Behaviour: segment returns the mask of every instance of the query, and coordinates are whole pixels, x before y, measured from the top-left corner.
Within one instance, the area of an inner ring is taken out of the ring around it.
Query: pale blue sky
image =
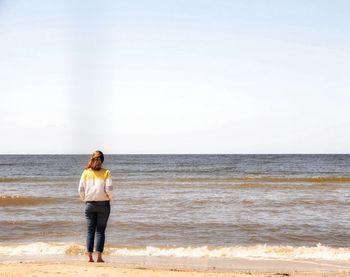
[[[190,1],[31,1],[0,1],[0,110],[1,138],[0,153],[89,153],[99,148],[107,153],[350,153],[350,1],[293,0]]]

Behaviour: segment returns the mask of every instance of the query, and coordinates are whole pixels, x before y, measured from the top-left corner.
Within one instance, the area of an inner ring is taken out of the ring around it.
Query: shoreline
[[[310,260],[247,259],[241,258],[230,259],[200,258],[148,257],[117,257],[105,256],[105,263],[88,263],[86,256],[69,256],[55,255],[43,256],[37,255],[35,256],[26,256],[0,257],[0,276],[76,276],[80,274],[84,276],[158,276],[162,277],[169,276],[197,277],[202,276],[226,276],[258,277],[277,276],[341,276],[348,275],[350,271],[350,261],[336,262],[332,261]],[[27,275],[29,271],[31,275]]]
[[[261,270],[257,271],[252,269],[235,269],[227,271],[221,271],[214,268],[210,269],[198,269],[180,268],[176,266],[168,267],[159,266],[135,265],[115,263],[90,263],[83,261],[19,261],[14,262],[0,262],[0,275],[5,277],[34,276],[40,277],[47,276],[119,276],[164,277],[168,276],[181,277],[226,277],[230,276],[241,277],[296,276],[314,277],[329,276],[341,276],[348,275],[349,271],[329,272],[325,272],[321,270],[313,271],[283,270],[278,270],[278,267],[274,270]]]

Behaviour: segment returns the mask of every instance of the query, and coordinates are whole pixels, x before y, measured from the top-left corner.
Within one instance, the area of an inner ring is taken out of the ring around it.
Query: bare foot
[[[93,258],[92,253],[88,253],[87,256],[88,254],[88,262],[94,262]]]
[[[97,262],[102,262],[103,264],[104,260],[102,258],[102,253],[98,252],[98,255]]]

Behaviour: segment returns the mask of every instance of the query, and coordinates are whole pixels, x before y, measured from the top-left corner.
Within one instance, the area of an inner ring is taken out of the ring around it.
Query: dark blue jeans
[[[102,253],[104,248],[105,238],[105,231],[110,212],[110,201],[90,201],[86,203],[85,212],[85,216],[87,220],[87,237],[86,244],[87,252],[93,252],[94,244],[95,234],[96,232],[96,245],[95,250]]]

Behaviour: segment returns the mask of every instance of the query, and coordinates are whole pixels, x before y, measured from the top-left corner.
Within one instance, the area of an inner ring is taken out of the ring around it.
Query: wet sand
[[[53,276],[132,276],[149,277],[166,277],[170,276],[179,277],[241,277],[258,277],[301,276],[310,277],[333,276],[345,276],[350,273],[344,269],[337,271],[325,271],[321,268],[315,267],[310,271],[307,267],[302,271],[296,269],[288,268],[275,262],[269,264],[261,260],[259,268],[254,265],[252,270],[249,270],[249,264],[244,264],[236,270],[223,271],[219,271],[215,268],[203,270],[184,268],[182,270],[180,266],[168,267],[126,265],[115,263],[89,263],[81,261],[66,261],[62,262],[44,261],[25,261],[17,262],[4,262],[0,263],[0,276],[12,277],[23,276],[41,277],[42,276],[48,277]],[[264,270],[264,263],[266,266]]]

